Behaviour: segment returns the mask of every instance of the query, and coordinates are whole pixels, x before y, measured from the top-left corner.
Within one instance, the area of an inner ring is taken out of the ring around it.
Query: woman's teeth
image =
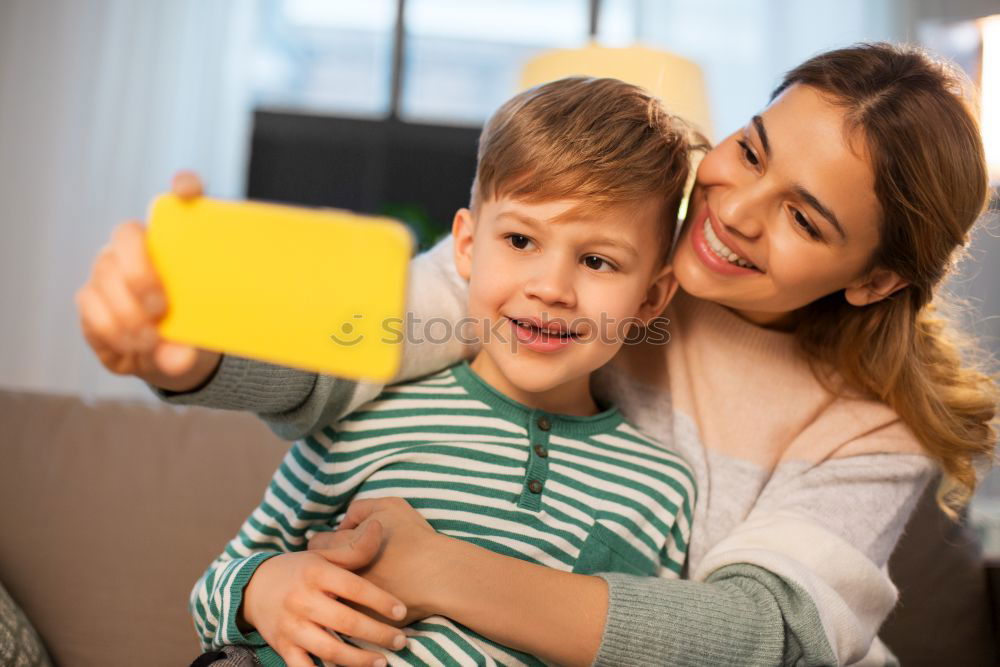
[[[730,249],[718,238],[711,225],[710,221],[707,217],[704,223],[704,235],[707,240],[710,247],[717,256],[729,262],[745,268],[756,269],[754,265],[745,260]]]

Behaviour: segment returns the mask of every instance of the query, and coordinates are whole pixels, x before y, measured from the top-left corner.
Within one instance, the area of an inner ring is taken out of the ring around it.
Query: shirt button
[[[542,458],[546,458],[548,454],[547,450],[544,446],[540,444],[536,444],[534,447],[534,451],[538,457]]]
[[[549,431],[551,427],[551,423],[548,418],[543,416],[543,417],[538,418],[537,423],[538,428],[544,431]]]
[[[537,480],[532,480],[528,483],[528,487],[531,492],[537,494],[541,493],[543,486],[541,482]]]

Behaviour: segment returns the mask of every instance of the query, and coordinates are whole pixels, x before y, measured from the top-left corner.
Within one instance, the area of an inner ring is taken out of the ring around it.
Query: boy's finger
[[[165,309],[163,290],[147,250],[145,228],[137,221],[129,221],[116,228],[113,238],[112,251],[122,273],[127,286],[136,296],[147,313],[154,318],[159,318]]]
[[[406,611],[405,605],[395,597],[384,591],[372,583],[350,571],[332,565],[323,570],[323,575],[319,583],[321,590],[362,605],[390,619],[400,619],[405,617]]]
[[[307,617],[321,627],[329,628],[343,635],[392,650],[398,650],[406,646],[406,636],[402,631],[367,615],[364,609],[354,609],[319,592],[310,599]]]
[[[309,657],[304,649],[294,646],[289,645],[279,650],[273,646],[288,667],[315,667],[315,663]]]
[[[172,191],[182,198],[187,199],[197,197],[203,195],[203,186],[200,178],[197,173],[190,170],[181,170],[174,174],[172,181]]]
[[[305,651],[330,662],[347,667],[368,667],[375,664],[378,659],[384,660],[381,655],[355,647],[345,642],[317,624],[308,623],[303,624],[302,628],[297,634],[295,640]]]

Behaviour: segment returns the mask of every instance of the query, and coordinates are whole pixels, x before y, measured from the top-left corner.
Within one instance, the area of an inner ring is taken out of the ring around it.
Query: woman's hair
[[[818,373],[832,387],[833,374],[820,369],[833,369],[851,387],[890,405],[944,470],[937,501],[951,517],[969,500],[977,482],[977,465],[991,460],[996,440],[995,417],[998,401],[997,382],[975,365],[976,348],[958,335],[941,315],[944,305],[936,291],[968,240],[970,229],[986,208],[990,192],[986,162],[967,77],[916,48],[879,43],[857,45],[820,54],[788,72],[771,99],[796,83],[812,87],[845,112],[846,132],[858,131],[866,142],[874,174],[874,187],[881,211],[879,241],[867,270],[879,267],[896,272],[908,285],[885,299],[863,307],[851,306],[840,291],[806,306],[795,333]]]

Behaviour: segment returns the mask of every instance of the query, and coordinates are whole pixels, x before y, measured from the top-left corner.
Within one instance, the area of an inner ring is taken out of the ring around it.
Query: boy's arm
[[[169,403],[181,405],[197,405],[219,409],[252,411],[258,414],[279,437],[289,440],[297,439],[339,419],[378,395],[383,388],[381,384],[358,382],[231,355],[224,355],[214,374],[200,387],[188,392],[172,392],[147,384],[157,397]],[[459,320],[466,315],[467,285],[454,268],[452,239],[450,234],[429,250],[411,260],[406,310],[413,325],[405,327],[402,362],[394,382],[410,380],[440,369],[475,353],[476,346],[462,343],[453,333]]]
[[[315,491],[311,482],[322,477],[325,458],[322,447],[311,438],[294,443],[275,472],[260,503],[243,523],[235,537],[229,541],[224,550],[208,567],[190,592],[189,607],[204,651],[227,645],[243,645],[262,647],[266,645],[259,633],[246,627],[241,620],[241,610],[247,586],[261,564],[273,556],[306,550],[308,538],[316,527],[327,528],[327,520],[346,506],[347,500],[356,489],[350,488],[335,496],[325,496]]]

